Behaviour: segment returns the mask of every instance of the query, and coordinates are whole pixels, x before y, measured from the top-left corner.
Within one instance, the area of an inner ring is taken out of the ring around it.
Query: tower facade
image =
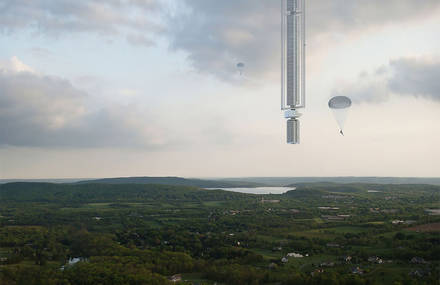
[[[281,10],[281,26],[282,40],[281,45],[282,51],[282,60],[281,64],[282,74],[281,107],[287,120],[287,143],[292,144],[299,144],[300,140],[300,125],[299,118],[301,115],[297,110],[305,107],[305,15],[305,0],[281,0],[282,5]]]

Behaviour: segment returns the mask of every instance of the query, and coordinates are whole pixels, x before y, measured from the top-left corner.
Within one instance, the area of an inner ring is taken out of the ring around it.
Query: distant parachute
[[[245,67],[245,64],[241,62],[238,62],[236,66],[240,73],[241,76]]]
[[[338,124],[342,135],[343,135],[343,130],[348,113],[349,108],[351,107],[352,103],[351,99],[345,96],[338,96],[331,98],[328,103],[329,108],[331,109],[336,120]]]

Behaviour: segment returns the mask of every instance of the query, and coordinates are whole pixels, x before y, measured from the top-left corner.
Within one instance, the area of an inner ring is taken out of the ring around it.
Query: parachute
[[[352,103],[351,99],[345,96],[337,96],[332,98],[331,98],[328,103],[329,108],[331,109],[340,129],[340,132],[343,136],[343,130],[348,113],[349,108],[351,107]]]
[[[245,65],[244,63],[240,62],[236,64],[236,66],[239,71],[240,75],[242,75]]]

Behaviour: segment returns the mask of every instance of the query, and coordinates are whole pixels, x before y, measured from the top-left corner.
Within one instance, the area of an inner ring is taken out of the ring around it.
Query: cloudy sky
[[[279,109],[280,79],[280,0],[240,0],[228,1],[206,0],[0,0],[0,178],[46,178],[177,175],[191,177],[274,176],[440,176],[440,0],[312,0],[307,6],[307,108],[302,112],[301,145],[285,145],[285,122]],[[354,101],[345,128],[345,137],[339,136],[337,124],[327,106],[328,99],[335,95],[349,96]],[[247,65],[241,77],[236,69],[237,61]]]

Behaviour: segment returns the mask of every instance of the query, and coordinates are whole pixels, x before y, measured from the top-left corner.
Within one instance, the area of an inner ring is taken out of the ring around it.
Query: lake
[[[258,187],[256,188],[205,188],[208,190],[222,190],[235,192],[251,194],[282,194],[286,192],[291,190],[295,190],[295,187]]]

